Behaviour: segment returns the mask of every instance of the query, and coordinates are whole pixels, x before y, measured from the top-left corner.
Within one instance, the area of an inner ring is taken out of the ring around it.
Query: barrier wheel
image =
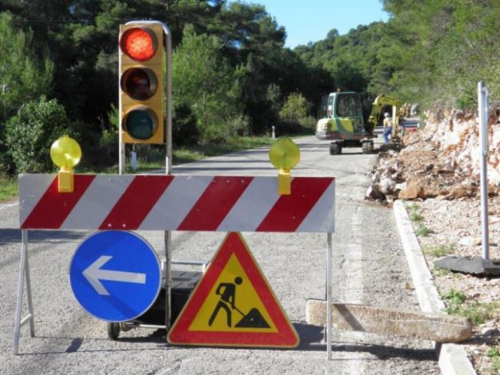
[[[108,323],[107,326],[107,331],[109,339],[114,341],[118,340],[118,339],[120,332],[120,324],[118,323]]]

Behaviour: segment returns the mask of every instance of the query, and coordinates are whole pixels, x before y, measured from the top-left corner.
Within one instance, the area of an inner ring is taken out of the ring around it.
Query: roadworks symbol
[[[178,344],[223,346],[294,347],[298,345],[298,336],[282,309],[240,234],[236,233],[228,233],[205,274],[184,308],[168,335],[169,342]]]
[[[221,331],[232,332],[230,331],[246,330],[255,331],[255,329],[266,330],[269,332],[276,332],[276,327],[267,323],[272,321],[266,309],[235,255],[232,255],[226,267],[210,292],[203,306],[190,326],[190,330]]]

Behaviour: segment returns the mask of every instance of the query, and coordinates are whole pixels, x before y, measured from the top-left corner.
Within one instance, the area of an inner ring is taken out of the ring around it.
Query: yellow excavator
[[[391,143],[399,143],[401,138],[401,130],[400,123],[403,116],[402,112],[406,108],[402,108],[399,99],[394,97],[383,94],[376,97],[372,105],[372,109],[367,121],[367,129],[368,133],[373,135],[375,128],[379,123],[382,113],[383,108],[387,106],[392,106],[392,112],[391,116],[393,125],[391,135]]]
[[[330,155],[340,154],[345,147],[361,147],[363,153],[371,153],[374,149],[372,137],[374,139],[373,131],[370,135],[366,130],[363,117],[361,100],[359,94],[355,92],[346,92],[336,91],[322,97],[318,121],[316,127],[316,137],[321,140],[330,140]]]
[[[398,99],[384,94],[377,96],[372,105],[372,110],[367,122],[365,123],[363,117],[361,101],[359,94],[355,92],[345,92],[337,91],[323,96],[319,115],[319,119],[316,128],[316,137],[321,140],[330,140],[330,155],[340,154],[345,147],[361,147],[363,153],[371,153],[374,149],[373,138],[378,137],[374,134],[375,128],[378,124],[383,109],[387,106],[392,106],[393,125],[391,141],[399,144],[400,134],[400,103]]]

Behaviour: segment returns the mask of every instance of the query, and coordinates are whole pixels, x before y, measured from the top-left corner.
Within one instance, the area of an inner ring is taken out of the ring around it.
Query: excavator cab
[[[373,141],[366,138],[373,138],[373,136],[366,133],[363,116],[361,100],[359,94],[355,92],[341,92],[339,91],[323,96],[319,115],[319,119],[316,128],[316,137],[321,140],[332,140],[330,147],[330,154],[340,154],[343,147],[362,147],[363,153],[368,153],[373,151]]]

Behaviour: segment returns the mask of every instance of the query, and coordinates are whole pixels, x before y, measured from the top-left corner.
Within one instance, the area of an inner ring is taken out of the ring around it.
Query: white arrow
[[[103,295],[109,295],[109,292],[104,287],[100,281],[102,280],[134,283],[141,284],[146,284],[146,274],[116,271],[106,270],[100,268],[109,261],[113,257],[109,256],[102,256],[89,266],[89,267],[83,271],[83,274],[90,284],[91,284],[98,294]]]

